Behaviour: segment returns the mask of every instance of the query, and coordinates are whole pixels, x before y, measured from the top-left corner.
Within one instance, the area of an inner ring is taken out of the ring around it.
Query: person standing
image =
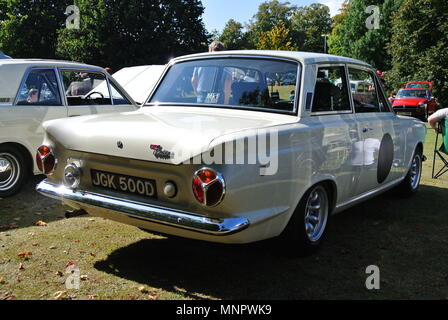
[[[199,67],[194,69],[191,81],[193,89],[196,94],[198,103],[210,103],[207,98],[213,91],[215,83],[220,71],[218,67],[211,66],[209,67]],[[224,85],[224,95],[223,104],[229,104],[230,94],[231,94],[232,76],[226,70],[222,70],[223,74],[224,82],[223,87]],[[209,46],[208,52],[217,52],[226,50],[224,43],[217,41],[213,41]]]

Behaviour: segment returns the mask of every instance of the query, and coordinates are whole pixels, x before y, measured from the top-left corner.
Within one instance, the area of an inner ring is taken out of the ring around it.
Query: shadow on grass
[[[446,244],[439,240],[446,238],[446,228],[440,228],[441,224],[448,225],[447,217],[439,211],[448,206],[448,200],[444,189],[422,185],[418,194],[409,199],[402,199],[391,193],[379,196],[332,217],[325,244],[321,250],[313,256],[295,259],[287,258],[279,254],[279,242],[271,240],[247,245],[223,245],[169,237],[160,239],[143,240],[117,250],[106,259],[95,264],[95,269],[170,292],[183,292],[188,297],[196,299],[207,297],[222,299],[322,299],[443,298],[447,288],[430,288],[427,283],[438,280],[447,272],[444,268],[447,257],[440,254],[446,249]],[[383,279],[382,290],[373,292],[365,289],[366,267],[373,264],[380,266]]]
[[[36,185],[46,177],[40,174],[40,176],[32,176],[19,193],[11,197],[5,198],[0,198],[0,232],[4,232],[12,229],[33,226],[35,222],[41,220],[47,223],[54,221],[59,220],[64,218],[65,209],[62,207],[61,202],[44,196],[35,191]]]

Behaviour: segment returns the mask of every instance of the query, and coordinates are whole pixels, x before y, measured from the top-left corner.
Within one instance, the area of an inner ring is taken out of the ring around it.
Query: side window
[[[350,83],[354,83],[359,89],[362,85],[363,90],[356,90],[356,92],[352,92],[353,98],[353,102],[355,105],[355,112],[359,113],[372,112],[381,112],[380,104],[378,100],[378,94],[375,82],[375,79],[372,73],[364,70],[355,69],[349,68],[348,71],[349,75]]]
[[[111,92],[114,106],[115,105],[130,105],[131,103],[118,89],[112,82],[110,82]]]
[[[29,73],[19,92],[17,102],[18,105],[28,105],[51,106],[62,106],[58,83],[54,69],[35,69]]]
[[[356,92],[352,92],[353,99],[355,108],[355,112],[359,113],[374,112],[380,112],[381,110],[376,86],[373,74],[367,71],[349,68],[349,75],[350,83],[357,85],[358,89]],[[360,89],[362,86],[363,90]]]
[[[382,83],[377,79],[376,83],[379,90],[378,89],[378,94],[380,101],[380,108],[381,112],[392,112],[389,106],[388,100],[385,96],[384,93],[385,91]]]
[[[79,105],[112,105],[108,88],[107,82],[104,74],[93,72],[66,70],[62,70],[62,76],[64,85],[64,89],[67,99],[68,106]]]
[[[342,111],[350,111],[351,109],[348,96],[348,89],[345,72],[345,68],[342,66],[335,66],[333,67],[320,67],[318,71],[313,101],[312,112]]]

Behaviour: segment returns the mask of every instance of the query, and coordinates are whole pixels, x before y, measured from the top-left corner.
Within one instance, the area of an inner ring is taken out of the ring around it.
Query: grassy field
[[[424,163],[424,175],[419,193],[411,199],[401,199],[392,194],[384,194],[333,217],[325,244],[317,255],[298,259],[285,258],[277,254],[272,241],[240,246],[229,246],[155,236],[132,227],[88,216],[65,219],[63,207],[56,201],[44,198],[33,191],[34,186],[40,178],[36,177],[21,194],[13,198],[0,200],[0,299],[55,299],[54,293],[67,290],[65,299],[448,299],[448,214],[448,174],[438,180],[431,180],[431,170],[434,133],[429,131],[425,153],[429,160]],[[82,278],[79,290],[65,288],[65,265],[76,261]],[[381,290],[370,291],[365,288],[366,268],[370,265],[378,265],[381,271]],[[46,222],[48,226],[33,226],[38,220]]]

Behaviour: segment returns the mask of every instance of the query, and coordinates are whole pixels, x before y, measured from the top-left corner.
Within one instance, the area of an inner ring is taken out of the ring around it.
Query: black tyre
[[[13,195],[20,191],[28,176],[29,169],[26,165],[26,160],[22,153],[16,148],[11,146],[0,146],[0,198],[8,197]]]
[[[422,170],[422,164],[423,158],[422,153],[418,148],[414,154],[412,159],[411,166],[405,178],[397,188],[397,191],[403,196],[407,197],[411,196],[417,192],[419,188],[421,178]]]
[[[304,256],[314,253],[319,247],[325,235],[327,224],[331,209],[330,198],[327,190],[324,184],[318,184],[309,189],[302,198],[282,235],[282,240],[288,249],[287,254],[291,256]]]

